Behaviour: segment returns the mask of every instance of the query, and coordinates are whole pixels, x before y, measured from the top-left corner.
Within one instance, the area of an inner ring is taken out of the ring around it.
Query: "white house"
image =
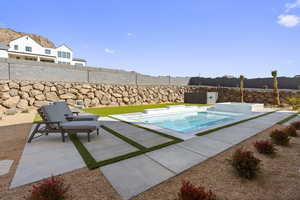
[[[44,47],[29,36],[26,35],[11,41],[8,46],[0,44],[0,58],[7,58],[20,59],[36,61],[44,62],[48,62],[62,64],[66,64],[80,66],[86,66],[86,61],[83,59],[74,58],[73,53],[71,49],[65,45],[62,45],[56,48],[50,48]]]

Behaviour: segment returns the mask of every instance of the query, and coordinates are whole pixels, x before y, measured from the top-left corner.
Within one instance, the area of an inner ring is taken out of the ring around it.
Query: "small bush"
[[[296,121],[296,122],[291,123],[291,127],[292,125],[295,129],[300,130],[300,121]]]
[[[289,136],[293,137],[297,137],[298,136],[296,128],[293,126],[289,126],[284,129],[284,130]]]
[[[216,195],[210,190],[206,191],[205,187],[200,187],[195,186],[188,181],[183,181],[182,184],[180,191],[178,194],[178,200],[216,200]]]
[[[30,200],[65,200],[67,197],[66,191],[67,192],[69,188],[69,186],[65,186],[64,182],[62,178],[52,176],[51,178],[46,179],[41,183],[37,185],[34,185],[32,190],[31,192],[31,196],[27,199]]]
[[[242,149],[244,148],[240,148],[236,150],[231,161],[232,166],[234,167],[240,177],[248,179],[251,179],[255,177],[260,168],[260,163],[261,161],[253,155],[253,152]]]
[[[278,144],[276,145],[281,145],[285,146],[289,145],[289,139],[290,141],[289,135],[286,131],[282,130],[284,131],[280,130],[276,129],[277,130],[272,131],[270,135],[270,136],[272,139],[273,143]]]
[[[257,150],[259,153],[266,154],[274,154],[276,151],[276,149],[273,143],[269,140],[259,140],[261,141],[256,141],[254,144],[254,146]]]
[[[286,100],[288,100],[288,104],[291,105],[294,110],[296,110],[300,108],[300,98],[295,97],[291,97]]]

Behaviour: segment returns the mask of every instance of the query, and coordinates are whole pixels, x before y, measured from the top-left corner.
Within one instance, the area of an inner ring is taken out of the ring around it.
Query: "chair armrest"
[[[75,111],[71,113],[78,115],[76,116],[80,115],[78,114],[80,113]]]
[[[34,122],[37,124],[47,124],[45,125],[50,124],[55,124],[60,125],[61,122],[59,121],[43,121],[39,122]]]

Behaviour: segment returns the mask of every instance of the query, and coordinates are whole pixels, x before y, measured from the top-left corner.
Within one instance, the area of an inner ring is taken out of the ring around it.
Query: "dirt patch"
[[[241,200],[300,200],[300,144],[300,137],[291,139],[291,147],[281,147],[277,146],[278,151],[276,156],[272,158],[261,154],[257,153],[253,146],[253,142],[259,139],[264,139],[269,138],[270,131],[275,128],[282,128],[282,126],[275,126],[265,131],[232,148],[186,171],[139,195],[132,199],[139,200],[147,200],[151,199],[160,200],[174,200],[179,190],[182,180],[188,180],[195,184],[207,187],[213,190],[217,195],[219,199]],[[230,159],[233,151],[242,146],[255,152],[255,156],[262,160],[262,167],[261,172],[255,180],[250,181],[239,178],[229,164],[227,159]]]
[[[28,196],[30,191],[32,187],[35,183],[15,188],[10,190],[9,186],[15,173],[17,166],[27,140],[27,136],[32,126],[32,123],[28,123],[26,124],[22,124],[6,126],[0,126],[0,160],[8,159],[14,161],[9,173],[0,177],[0,200],[24,200],[24,197]],[[70,189],[69,194],[73,194],[71,199],[80,200],[101,199],[105,200],[112,199],[121,199],[117,193],[102,174],[99,169],[91,170],[86,168],[82,168],[62,175],[66,183],[66,184],[70,185]]]

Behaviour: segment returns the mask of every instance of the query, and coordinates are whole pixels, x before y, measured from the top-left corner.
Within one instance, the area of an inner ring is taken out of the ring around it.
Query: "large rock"
[[[60,100],[59,99],[59,98],[55,92],[50,92],[46,93],[46,100],[48,101],[52,101],[52,102]]]
[[[10,98],[10,94],[7,92],[3,92],[5,93],[0,93],[0,99],[5,100],[9,99]]]
[[[122,96],[122,95],[118,93],[113,93],[112,95],[117,98],[123,97]]]
[[[21,86],[21,91],[28,92],[32,89],[32,86],[31,85],[27,85],[22,87]]]
[[[50,103],[46,101],[34,101],[34,106],[39,107],[46,105],[47,105]]]
[[[35,98],[36,100],[41,101],[45,100],[46,99],[44,95],[45,94],[38,94],[40,95],[36,95]]]
[[[42,91],[38,90],[31,90],[29,93],[31,97],[34,97],[40,94],[42,94]]]
[[[76,95],[75,95],[71,93],[67,93],[67,94],[60,95],[60,98],[63,99],[76,99]]]
[[[14,96],[16,97],[11,97],[3,102],[2,101],[2,105],[8,108],[15,108],[18,103],[20,99],[20,97],[18,96]]]
[[[33,86],[33,88],[38,90],[43,91],[44,89],[44,85],[40,83],[35,83]]]
[[[21,87],[30,85],[32,83],[28,81],[21,81],[20,84]]]
[[[10,90],[10,89],[7,84],[3,84],[5,85],[0,85],[0,92],[6,92]]]
[[[21,99],[17,105],[17,108],[23,109],[24,110],[28,108],[28,101],[24,99]]]
[[[13,98],[13,96],[17,96],[19,91],[16,89],[10,89],[9,93],[11,97],[12,96]]]
[[[9,82],[9,88],[12,89],[19,89],[19,84],[15,82]]]
[[[78,91],[83,94],[87,94],[90,90],[91,89],[86,89],[82,88]]]

